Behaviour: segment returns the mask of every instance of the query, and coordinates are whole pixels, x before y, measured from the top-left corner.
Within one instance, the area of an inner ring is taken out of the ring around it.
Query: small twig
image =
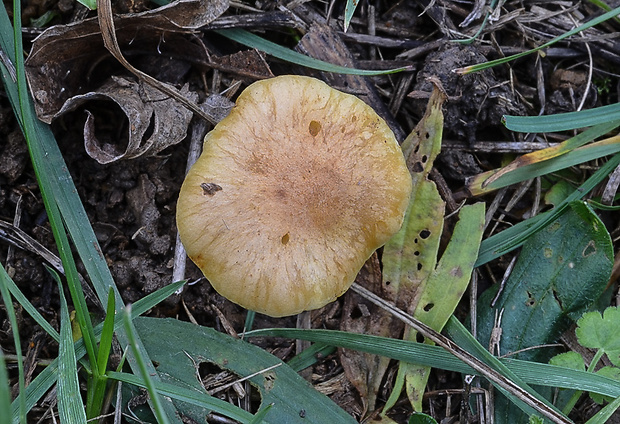
[[[384,309],[408,325],[428,339],[447,350],[459,359],[499,387],[507,391],[544,416],[556,423],[572,424],[571,421],[559,412],[554,410],[518,385],[501,374],[497,371],[491,368],[446,337],[434,330],[430,327],[389,303],[373,293],[354,282],[352,290],[378,306]]]

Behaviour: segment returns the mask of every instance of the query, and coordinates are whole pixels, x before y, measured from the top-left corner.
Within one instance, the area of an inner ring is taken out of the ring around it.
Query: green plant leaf
[[[550,115],[536,116],[515,116],[505,115],[502,120],[506,127],[512,131],[528,133],[562,131],[589,127],[618,120],[620,117],[620,103],[616,103],[591,109]]]
[[[620,368],[607,366],[600,369],[596,372],[596,374],[618,381],[620,384]],[[590,398],[597,403],[602,405],[605,401],[610,402],[614,400],[614,398],[608,396],[604,396],[596,393],[590,393]]]
[[[360,0],[347,0],[346,7],[345,5],[344,20],[344,29],[345,33],[347,31],[354,13],[358,5],[359,1]]]
[[[11,404],[11,397],[9,385],[8,375],[3,351],[0,348],[0,411],[9,411]],[[3,424],[11,423],[7,416],[6,418],[0,418],[0,422]]]
[[[501,328],[500,354],[504,355],[522,351],[514,357],[546,363],[553,352],[549,349],[536,349],[534,347],[552,343],[602,294],[610,277],[613,263],[613,249],[611,239],[604,225],[592,210],[583,202],[573,202],[568,209],[553,222],[526,241],[515,266],[500,295],[492,307],[491,302],[497,295],[498,287],[494,286],[483,294],[478,302],[478,329],[479,339],[483,345],[488,345],[497,319],[501,315],[501,322],[497,323]],[[518,422],[516,412],[499,396],[495,404],[496,423]]]
[[[257,49],[277,58],[302,66],[323,71],[343,74],[371,76],[395,73],[412,69],[408,67],[399,68],[388,70],[363,70],[346,67],[329,63],[300,53],[267,40],[245,30],[238,28],[232,28],[230,29],[222,29],[213,31],[229,39],[251,48]]]
[[[199,365],[206,362],[243,377],[255,375],[248,380],[260,392],[262,406],[274,403],[268,414],[269,421],[275,423],[299,422],[300,414],[304,415],[303,422],[310,423],[355,423],[354,419],[332,401],[309,386],[305,380],[274,356],[261,349],[246,342],[208,328],[172,319],[136,318],[135,327],[140,335],[150,356],[158,365],[157,370],[164,382],[176,385],[182,388],[205,393],[203,386],[196,376]],[[203,422],[205,411],[188,410],[187,405],[176,403],[177,407],[199,422]]]
[[[568,351],[556,355],[549,360],[549,364],[568,368],[572,369],[585,371],[586,369],[583,357],[579,353],[572,351]]]
[[[408,424],[437,424],[437,421],[432,417],[423,413],[414,413],[409,419]]]
[[[58,369],[59,370],[57,387],[58,409],[60,422],[80,424],[81,423],[87,423],[87,419],[84,405],[81,398],[76,358],[72,333],[67,305],[62,286],[59,282],[60,304],[60,340],[58,356],[59,360]]]
[[[620,396],[611,402],[602,409],[590,419],[585,424],[606,424],[617,409],[620,408]]]
[[[586,312],[577,322],[577,327],[575,331],[579,342],[582,346],[594,349],[601,349],[608,357],[611,362],[616,366],[620,366],[620,334],[618,330],[620,327],[620,310],[616,307],[609,307],[604,310],[602,315],[597,311]]]

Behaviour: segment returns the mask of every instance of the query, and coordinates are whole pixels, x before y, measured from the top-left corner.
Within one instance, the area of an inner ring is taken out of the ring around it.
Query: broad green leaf
[[[408,424],[437,424],[437,421],[432,417],[423,413],[414,413],[409,419]]]
[[[604,310],[602,315],[597,311],[586,312],[577,322],[577,327],[575,331],[579,342],[582,346],[594,349],[599,349],[603,351],[614,365],[620,366],[620,333],[617,332],[620,327],[620,310],[616,307],[609,307]]]
[[[491,307],[491,301],[497,294],[497,286],[485,291],[478,303],[478,327],[479,339],[484,346],[488,344],[497,317],[502,310],[501,328],[500,355],[511,354],[522,349],[553,343],[584,310],[593,303],[604,290],[611,273],[613,261],[613,250],[609,234],[595,213],[584,202],[573,202],[567,210],[548,226],[531,237],[524,244],[518,261],[494,307]],[[498,397],[496,405],[496,422],[505,424],[516,417],[515,412]],[[552,353],[549,348],[528,350],[514,356],[527,360],[547,361]]]
[[[66,301],[61,283],[59,285],[59,290],[61,302],[60,309],[60,340],[58,356],[59,360],[58,372],[59,371],[57,387],[58,410],[60,422],[78,424],[87,422],[85,407],[82,401],[81,396],[78,375],[77,364],[70,320]]]
[[[172,319],[136,318],[135,326],[151,358],[158,364],[157,370],[163,381],[187,389],[205,393],[201,383],[197,378],[197,367],[202,363],[209,363],[242,377],[253,375],[249,380],[260,393],[262,406],[274,403],[267,416],[268,420],[273,423],[299,422],[300,414],[304,415],[303,422],[310,423],[352,423],[356,421],[328,398],[316,391],[302,378],[289,367],[274,356],[255,346],[211,329]],[[196,410],[191,410],[190,417],[198,422],[203,422],[207,411],[202,410],[199,415]],[[180,404],[175,402],[178,408],[186,413],[190,410],[186,404]]]

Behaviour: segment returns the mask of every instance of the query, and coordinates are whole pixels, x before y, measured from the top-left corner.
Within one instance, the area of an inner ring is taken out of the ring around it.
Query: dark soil
[[[305,73],[321,76],[337,88],[360,95],[386,118],[400,138],[410,132],[423,114],[432,87],[426,77],[438,76],[450,98],[445,106],[444,150],[433,174],[450,206],[463,198],[461,189],[467,177],[500,165],[504,155],[493,151],[492,142],[511,141],[519,154],[519,141],[533,141],[507,131],[500,122],[503,114],[534,115],[575,110],[588,87],[586,108],[618,102],[620,90],[617,59],[620,47],[616,40],[595,37],[620,31],[617,21],[603,24],[590,43],[594,68],[591,84],[587,86],[589,58],[583,42],[563,42],[541,56],[536,55],[477,74],[459,76],[451,70],[537,46],[566,30],[559,19],[547,18],[543,11],[559,12],[572,6],[585,17],[581,23],[601,12],[587,2],[506,1],[499,20],[488,23],[478,41],[467,45],[449,41],[475,32],[483,22],[477,18],[468,27],[459,27],[473,7],[472,2],[403,0],[398,2],[361,2],[348,35],[341,34],[343,2],[336,2],[329,25],[349,56],[344,58],[328,51],[323,59],[370,68],[409,65],[417,71],[378,77],[343,79],[316,73],[261,55],[208,62],[204,51],[217,58],[248,49],[206,30],[182,36],[184,41],[203,46],[203,57],[197,58],[180,52],[167,66],[152,59],[153,51],[135,52],[132,62],[158,79],[188,86],[203,99],[212,90],[223,91],[240,80],[243,88],[265,70],[264,59],[274,74]],[[78,191],[124,301],[129,304],[172,282],[173,255],[176,237],[175,218],[176,199],[184,177],[190,138],[151,156],[100,165],[84,149],[84,110],[78,110],[55,121],[52,126]],[[52,251],[56,249],[23,137],[6,96],[0,92],[0,219],[14,224]],[[219,296],[190,261],[185,276],[190,281],[181,294],[173,295],[149,315],[190,320],[225,332],[228,325],[240,333],[244,325],[245,311]],[[59,290],[40,256],[12,245],[9,237],[0,232],[0,259],[17,285],[49,322],[58,328]],[[429,382],[425,410],[444,422],[478,422],[478,418],[467,414],[460,395],[463,385],[460,375],[434,370]],[[365,402],[343,375],[338,353],[318,361],[309,377],[314,384],[330,382],[329,396],[358,419],[365,415]],[[246,27],[281,44],[293,47],[297,36],[301,36],[315,23],[325,25],[325,4],[312,1],[292,10],[301,25],[293,31],[266,21]],[[18,308],[19,325],[29,376],[37,375],[37,361],[55,357],[57,346]],[[82,7],[68,1],[25,3],[22,18],[25,24],[49,11],[55,13],[54,24],[66,24],[85,15]],[[340,329],[342,299],[312,314],[312,328]],[[109,140],[121,151],[125,145],[126,119],[108,104],[100,107],[108,111]],[[260,340],[261,346],[287,360],[295,354],[294,340]],[[92,76],[91,87],[101,83],[112,73],[132,77],[108,57]],[[498,261],[478,274],[481,288],[501,279],[506,264]],[[13,351],[11,333],[4,309],[0,307],[0,346],[6,354]],[[257,315],[256,327],[295,327],[294,317],[279,320]],[[260,0],[245,7],[268,16],[283,7],[280,3]],[[505,220],[519,222],[532,201],[532,194],[524,196]],[[148,2],[119,2],[113,6],[120,13],[141,11],[154,5]],[[394,420],[405,422],[412,409],[404,396],[394,409]],[[376,37],[362,38],[368,31],[370,5],[375,12]],[[592,415],[591,404],[586,402],[577,409],[575,420]],[[224,16],[235,17],[249,12],[232,7]],[[40,407],[29,416],[33,423],[46,411]],[[380,409],[390,390],[381,391],[376,407]],[[385,385],[390,388],[395,372],[387,372]],[[478,150],[475,142],[489,142],[488,150]],[[38,29],[25,32],[27,46]],[[609,231],[614,231],[618,218],[611,218]],[[93,311],[102,311],[92,296]],[[10,363],[11,376],[15,375],[15,363]],[[618,1],[607,2],[614,8]],[[463,317],[467,308],[458,310]]]

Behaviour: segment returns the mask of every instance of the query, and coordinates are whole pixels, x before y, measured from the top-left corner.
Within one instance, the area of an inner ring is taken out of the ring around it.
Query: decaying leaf
[[[129,121],[126,147],[119,146],[119,140],[115,139],[115,133],[104,138],[96,136],[96,125],[107,124],[87,110],[87,117],[84,129],[85,146],[87,153],[101,164],[109,163],[123,158],[130,159],[146,154],[155,154],[168,147],[178,143],[185,138],[187,128],[193,114],[178,103],[152,87],[121,78],[113,78],[98,90],[81,95],[74,96],[65,103],[58,115],[78,108],[96,100],[116,103],[127,117]],[[181,92],[188,98],[195,100],[197,96],[184,87]],[[148,130],[152,130],[150,136],[144,138]]]
[[[377,397],[382,386],[382,380],[390,362],[389,358],[348,349],[339,349],[340,360],[348,380],[353,384],[360,394],[366,410],[370,412],[374,410]],[[401,334],[404,326],[401,321],[392,319],[391,314],[364,299],[356,293],[349,291],[345,297],[340,329],[344,331],[388,337],[394,334]],[[382,288],[381,272],[378,258],[376,252],[364,266],[356,279],[357,283],[376,293],[381,293],[382,297],[387,298],[386,293]]]
[[[110,55],[104,46],[97,19],[92,18],[74,24],[54,26],[48,29],[35,39],[32,49],[25,63],[26,73],[35,101],[35,106],[39,119],[47,123],[51,122],[67,100],[76,95],[83,94],[98,88],[89,85],[97,66]],[[179,49],[179,43],[183,43],[183,51],[200,56],[196,45],[176,37],[175,34],[194,30],[209,23],[228,8],[228,0],[179,0],[168,5],[142,13],[115,16],[116,33],[119,44],[123,50],[131,51],[141,45],[143,51],[151,51],[156,55],[166,52],[170,46],[170,54]]]
[[[383,281],[393,290],[397,305],[437,331],[441,330],[461,299],[469,282],[482,236],[484,217],[484,204],[465,206],[459,215],[460,219],[439,264],[437,258],[443,226],[445,204],[441,198],[435,185],[428,177],[434,161],[441,149],[443,122],[442,105],[445,97],[437,82],[424,117],[403,144],[403,150],[414,181],[414,187],[409,207],[402,230],[385,245],[383,256]],[[427,367],[401,363],[393,392],[386,404],[383,414],[396,402],[404,385],[414,410],[421,410],[421,403],[429,371]],[[415,340],[417,333],[407,328],[404,339]]]

